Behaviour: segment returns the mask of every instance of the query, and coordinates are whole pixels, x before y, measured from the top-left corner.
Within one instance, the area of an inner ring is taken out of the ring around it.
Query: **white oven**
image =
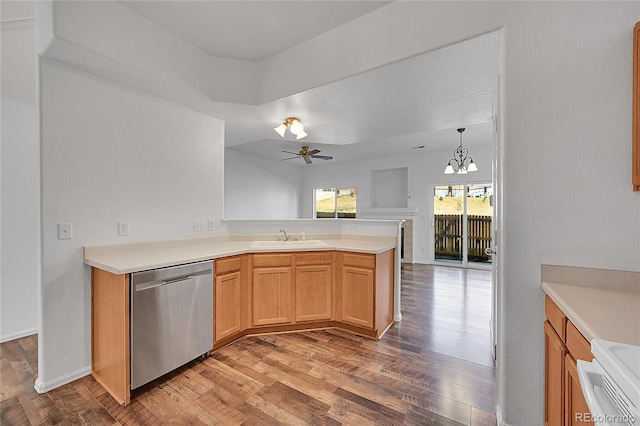
[[[584,413],[582,421],[586,423],[594,423],[599,426],[620,425],[640,426],[640,346],[630,345],[595,339],[591,343],[591,351],[595,357],[592,362],[577,360],[578,373],[583,393],[591,413]]]

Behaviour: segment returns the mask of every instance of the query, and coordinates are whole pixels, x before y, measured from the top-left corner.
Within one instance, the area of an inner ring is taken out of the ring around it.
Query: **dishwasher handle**
[[[185,281],[189,280],[194,278],[194,276],[185,276],[187,277],[182,277],[174,279],[168,280],[164,280],[159,282],[155,282],[140,284],[136,287],[135,291],[137,292],[144,291],[152,289],[169,284],[173,284],[178,282]]]
[[[138,284],[134,287],[136,292],[143,291],[159,287],[164,285],[176,283],[193,279],[199,276],[206,275],[212,275],[212,269],[203,270],[191,273],[190,275],[173,278],[160,281],[150,281]]]

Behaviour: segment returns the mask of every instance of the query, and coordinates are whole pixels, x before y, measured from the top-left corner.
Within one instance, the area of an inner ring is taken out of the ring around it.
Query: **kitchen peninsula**
[[[290,241],[277,241],[278,235],[250,234],[158,242],[85,247],[84,263],[92,267],[92,374],[118,402],[125,405],[129,403],[131,386],[130,367],[130,277],[133,273],[213,259],[214,289],[213,340],[210,347],[214,350],[248,334],[286,332],[319,328],[338,327],[372,339],[379,339],[393,323],[396,270],[396,236],[350,235],[337,234],[294,235]]]

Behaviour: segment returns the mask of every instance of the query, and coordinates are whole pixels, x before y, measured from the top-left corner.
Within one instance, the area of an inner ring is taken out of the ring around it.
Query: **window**
[[[322,188],[320,189],[315,189],[315,218],[356,218],[356,192],[355,188]]]

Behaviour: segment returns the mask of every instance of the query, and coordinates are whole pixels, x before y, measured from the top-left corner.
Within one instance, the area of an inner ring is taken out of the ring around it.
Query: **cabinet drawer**
[[[566,326],[567,320],[565,315],[555,303],[546,295],[545,302],[545,313],[547,318],[563,342],[566,342]]]
[[[298,253],[296,255],[296,259],[295,261],[296,265],[318,265],[331,264],[333,257],[333,252],[328,251],[326,252],[320,252]]]
[[[347,253],[343,253],[343,264],[346,266],[352,266],[366,268],[370,269],[374,269],[375,265],[375,256],[367,254]]]
[[[214,262],[215,268],[215,272],[216,276],[232,272],[239,271],[241,268],[241,257],[237,256],[235,257],[216,259]]]
[[[253,266],[256,267],[285,266],[291,266],[292,260],[292,256],[289,252],[284,254],[253,254]]]
[[[567,321],[566,334],[566,342],[567,348],[575,360],[582,360],[591,361],[594,357],[590,350],[590,343],[577,329],[570,321]]]

